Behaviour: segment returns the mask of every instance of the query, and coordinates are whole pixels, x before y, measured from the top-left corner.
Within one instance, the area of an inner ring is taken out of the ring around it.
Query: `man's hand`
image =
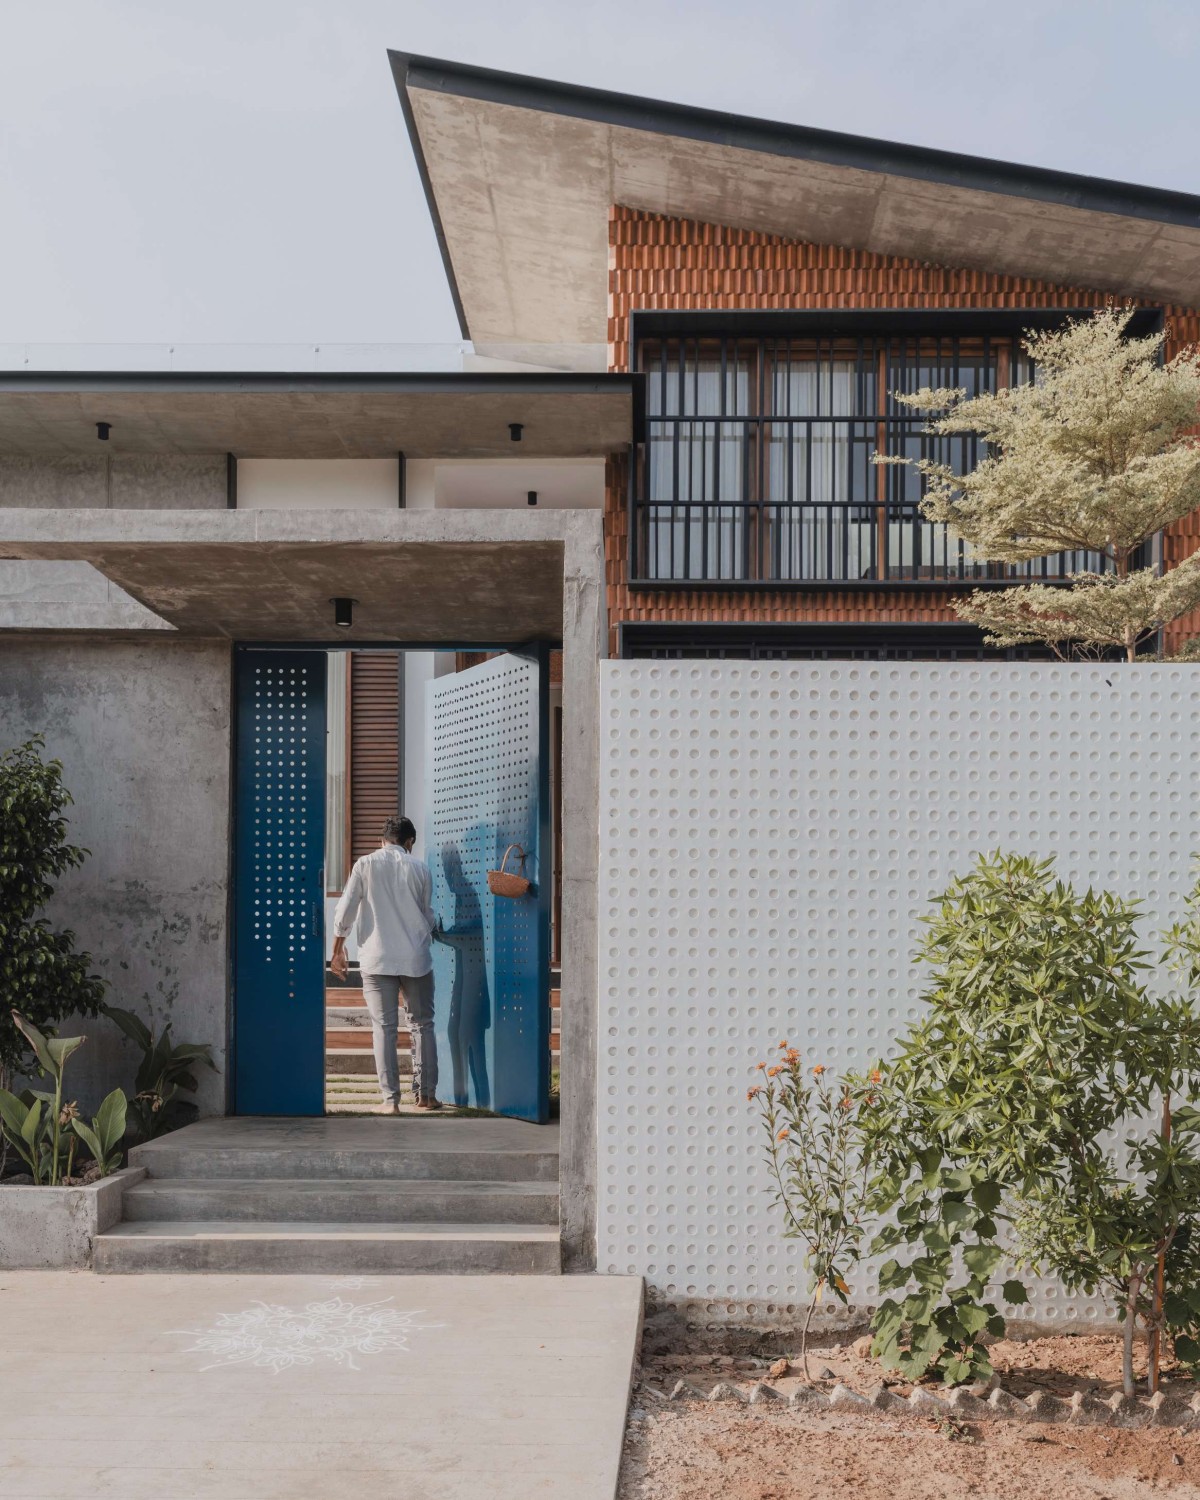
[[[345,950],[345,939],[335,938],[334,948],[329,967],[334,976],[340,979],[345,979],[347,975],[349,966],[348,957]]]

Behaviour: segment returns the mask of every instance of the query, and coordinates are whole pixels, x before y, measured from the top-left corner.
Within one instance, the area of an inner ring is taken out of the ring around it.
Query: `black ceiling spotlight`
[[[353,623],[353,607],[357,600],[347,597],[336,597],[330,600],[334,607],[334,623],[336,627],[349,628]]]
[[[106,421],[98,421],[96,424],[97,439],[101,441],[108,441],[109,439],[112,424]]]
[[[511,442],[521,442],[523,433],[523,424],[518,422],[513,422],[508,424]]]
[[[527,492],[527,504],[530,506],[536,506],[538,503],[538,492],[535,490],[531,490]]]

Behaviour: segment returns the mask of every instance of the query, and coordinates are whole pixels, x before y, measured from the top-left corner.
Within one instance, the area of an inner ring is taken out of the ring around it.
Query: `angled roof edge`
[[[143,371],[102,370],[56,371],[0,370],[0,393],[180,391],[187,393],[229,392],[260,393],[322,393],[326,392],[429,395],[452,394],[601,394],[628,388],[636,400],[642,376],[629,372],[534,371],[397,372]]]
[[[389,49],[389,60],[464,339],[471,335],[408,91],[414,88],[668,136],[983,192],[1058,204],[1085,211],[1200,229],[1200,196],[1192,194],[780,122],[572,84]]]

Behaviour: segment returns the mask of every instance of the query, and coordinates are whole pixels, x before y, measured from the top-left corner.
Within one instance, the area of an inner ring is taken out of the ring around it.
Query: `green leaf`
[[[22,1132],[28,1110],[28,1106],[7,1090],[0,1089],[0,1124],[11,1138],[15,1137],[22,1138]]]
[[[957,1357],[952,1357],[945,1362],[943,1369],[943,1379],[945,1384],[950,1385],[961,1384],[973,1378],[971,1360]]]
[[[100,1105],[95,1121],[96,1130],[104,1146],[105,1155],[109,1154],[125,1134],[127,1115],[127,1100],[123,1090],[117,1088],[107,1095]]]
[[[42,1112],[42,1105],[39,1100],[29,1109],[21,1127],[20,1134],[26,1145],[32,1149],[39,1134]]]
[[[999,1184],[991,1180],[984,1180],[974,1184],[971,1189],[970,1196],[978,1208],[985,1213],[989,1214],[994,1212],[1001,1202],[1002,1194]]]
[[[1026,1289],[1021,1281],[1014,1279],[1004,1281],[1001,1291],[1002,1299],[1011,1305],[1024,1305],[1028,1303],[1028,1297]]]
[[[973,1337],[985,1329],[990,1315],[986,1308],[977,1304],[960,1304],[956,1309],[958,1321],[966,1335]]]
[[[53,1074],[55,1069],[54,1060],[46,1046],[47,1038],[25,1017],[15,1010],[12,1013],[13,1023],[29,1043],[40,1066],[48,1074]]]
[[[79,1119],[72,1119],[70,1128],[83,1140],[97,1165],[103,1169],[105,1155],[102,1145],[97,1135],[92,1128]]]
[[[974,1275],[985,1281],[1003,1257],[1003,1250],[997,1245],[974,1245],[964,1251],[963,1260],[968,1270]]]
[[[891,1291],[904,1286],[910,1278],[910,1273],[908,1267],[900,1265],[894,1258],[884,1263],[880,1269],[878,1277],[878,1283],[880,1291]]]
[[[61,1077],[66,1063],[74,1052],[87,1041],[84,1035],[67,1038],[48,1038],[45,1044],[54,1064],[53,1072],[55,1077]]]
[[[104,1012],[125,1035],[144,1049],[149,1049],[152,1044],[152,1035],[149,1029],[141,1019],[130,1011],[115,1006],[104,1006]]]
[[[943,1199],[939,1211],[942,1222],[952,1227],[961,1225],[974,1220],[975,1213],[972,1207],[966,1203],[956,1199]]]

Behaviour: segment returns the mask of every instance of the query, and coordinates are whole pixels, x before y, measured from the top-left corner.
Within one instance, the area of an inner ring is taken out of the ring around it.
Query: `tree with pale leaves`
[[[1138,553],[1158,532],[1200,507],[1200,442],[1192,431],[1200,422],[1200,351],[1191,347],[1164,363],[1160,357],[1165,335],[1127,336],[1133,308],[1110,308],[1057,329],[1028,332],[1022,342],[1036,369],[1036,380],[969,398],[965,391],[927,388],[895,399],[911,409],[932,413],[923,431],[934,439],[974,433],[987,454],[975,468],[961,473],[931,458],[876,457],[880,463],[912,463],[925,478],[922,512],[929,521],[945,523],[979,561],[1018,564],[1059,552],[1098,553],[1102,570],[1069,574],[1069,588],[1035,584],[974,593],[955,606],[961,617],[982,627],[990,645],[1048,644],[1061,656],[1123,650],[1129,661],[1160,628],[1200,607],[1200,553],[1161,575],[1154,567],[1134,567]]]

